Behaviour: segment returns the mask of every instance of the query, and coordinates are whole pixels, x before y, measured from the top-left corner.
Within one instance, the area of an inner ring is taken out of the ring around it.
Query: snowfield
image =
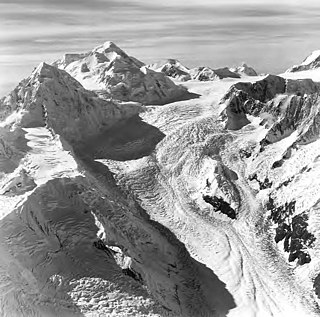
[[[86,54],[68,55],[54,66],[42,64],[9,95],[0,100],[0,269],[0,316],[143,316],[220,317],[319,316],[320,288],[320,204],[319,87],[320,71],[316,69],[273,76],[246,76],[210,81],[170,79],[158,71],[143,71],[144,65],[108,42]],[[152,87],[157,80],[159,84],[156,103]],[[128,92],[120,97],[118,87],[123,84]],[[131,71],[140,74],[133,79],[128,75]],[[144,87],[140,94],[136,94],[136,87]]]

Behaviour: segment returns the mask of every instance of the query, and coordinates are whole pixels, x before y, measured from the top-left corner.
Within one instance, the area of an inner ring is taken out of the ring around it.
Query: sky
[[[158,1],[144,0],[0,0],[0,96],[4,95],[16,86],[20,80],[28,76],[34,68],[42,61],[50,63],[67,53],[86,52],[106,41],[113,41],[129,54],[147,63],[155,62],[169,58],[176,58],[189,67],[200,66],[221,67],[238,65],[244,61],[259,72],[268,73],[280,73],[294,64],[298,64],[314,50],[320,49],[319,31],[320,27],[320,0],[162,0]]]

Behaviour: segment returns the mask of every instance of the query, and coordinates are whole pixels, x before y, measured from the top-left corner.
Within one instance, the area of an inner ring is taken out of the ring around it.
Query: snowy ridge
[[[313,51],[311,55],[310,55],[299,65],[295,65],[287,70],[287,72],[293,72],[304,71],[318,68],[320,65],[320,50],[315,50],[317,51]]]

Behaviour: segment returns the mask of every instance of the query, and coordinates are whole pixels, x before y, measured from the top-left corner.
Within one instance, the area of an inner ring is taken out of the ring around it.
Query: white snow
[[[308,70],[295,72],[286,72],[278,75],[280,76],[287,79],[304,79],[309,78],[316,82],[320,82],[320,69],[312,69]]]

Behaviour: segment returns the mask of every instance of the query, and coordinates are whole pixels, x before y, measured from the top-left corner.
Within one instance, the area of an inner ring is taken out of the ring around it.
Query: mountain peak
[[[103,46],[104,49],[112,49],[117,50],[117,49],[122,51],[114,42],[110,41],[107,41],[105,42],[101,45],[99,47]]]
[[[66,71],[75,78],[87,89],[100,91],[104,94],[123,101],[136,101],[148,104],[162,104],[165,102],[176,100],[182,98],[186,98],[187,89],[176,85],[167,77],[163,74],[148,70],[143,67],[145,64],[135,58],[130,56],[112,42],[108,41],[103,44],[98,46],[88,53],[82,54],[72,54],[67,62],[65,58],[54,63],[54,65]]]
[[[44,62],[41,62],[34,70],[32,73],[34,75],[47,75],[51,72],[56,68]]]
[[[96,47],[92,50],[93,53],[97,53],[97,52],[102,54],[115,53],[119,55],[124,57],[128,57],[128,55],[119,47],[113,42],[111,41],[107,41],[103,43],[103,44]]]

